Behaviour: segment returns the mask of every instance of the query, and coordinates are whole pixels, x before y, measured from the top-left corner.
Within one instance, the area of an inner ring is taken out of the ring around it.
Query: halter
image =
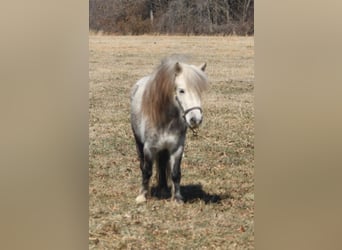
[[[201,107],[197,106],[190,108],[186,110],[184,110],[184,108],[181,103],[177,95],[175,95],[175,98],[177,102],[180,107],[182,112],[182,116],[186,124],[188,124],[186,120],[186,116],[189,112],[193,110],[198,109],[201,113],[202,115],[202,111]],[[193,135],[197,136],[198,132],[198,130],[189,126],[188,127],[192,130],[193,134]]]

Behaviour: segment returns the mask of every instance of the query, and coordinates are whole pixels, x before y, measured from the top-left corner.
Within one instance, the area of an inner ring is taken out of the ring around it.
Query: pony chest
[[[179,143],[179,136],[177,136],[174,134],[167,133],[163,133],[163,134],[158,135],[154,144],[156,148],[161,149],[170,149],[168,150],[175,148]]]

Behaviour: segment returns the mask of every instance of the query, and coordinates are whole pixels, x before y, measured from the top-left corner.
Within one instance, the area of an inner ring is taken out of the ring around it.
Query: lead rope
[[[197,128],[198,129],[194,128],[191,128],[190,126],[191,131],[192,130],[194,138],[195,137],[199,136],[198,135],[198,133],[199,129]]]

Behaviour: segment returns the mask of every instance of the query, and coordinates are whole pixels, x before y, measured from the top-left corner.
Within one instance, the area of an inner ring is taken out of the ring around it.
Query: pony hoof
[[[180,204],[184,204],[184,201],[182,197],[180,197],[176,196],[177,197],[174,197],[173,201],[174,199],[175,203]]]
[[[137,195],[136,201],[138,204],[143,203],[147,201],[145,196],[146,195],[142,194],[138,196]]]
[[[180,199],[177,199],[175,200],[176,204],[181,205],[185,204],[184,203],[184,201]]]

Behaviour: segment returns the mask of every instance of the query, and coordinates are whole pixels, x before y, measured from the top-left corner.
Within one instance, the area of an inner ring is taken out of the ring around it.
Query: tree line
[[[91,31],[112,34],[135,35],[152,33],[167,34],[179,34],[198,35],[202,34],[247,35],[254,35],[254,0],[89,0],[89,27]]]

